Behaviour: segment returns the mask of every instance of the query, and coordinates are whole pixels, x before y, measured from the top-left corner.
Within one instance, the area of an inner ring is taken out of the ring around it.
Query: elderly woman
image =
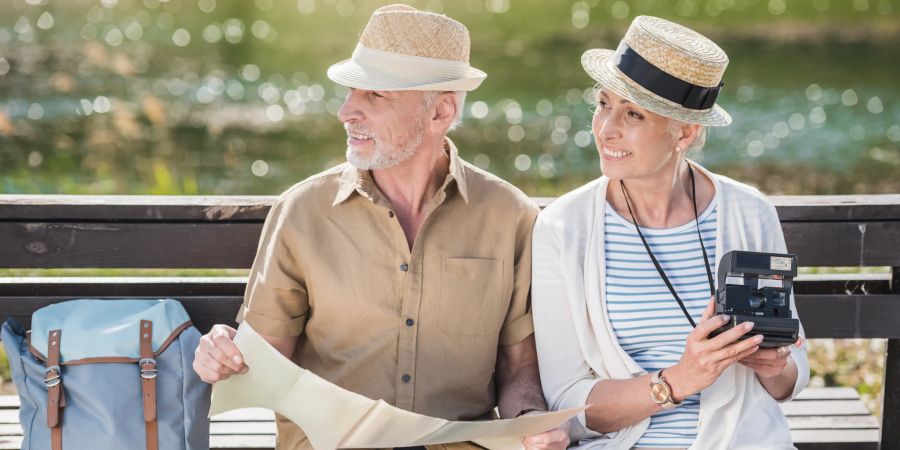
[[[792,347],[760,348],[762,337],[743,324],[714,337],[710,334],[728,320],[714,314],[714,277],[719,257],[733,250],[786,253],[785,243],[775,208],[757,189],[711,173],[685,158],[685,152],[702,147],[708,126],[727,126],[732,119],[715,101],[728,60],[724,52],[709,39],[685,27],[654,17],[636,17],[617,50],[588,50],[581,59],[585,69],[598,83],[597,106],[592,125],[604,176],[558,199],[541,213],[534,229],[532,300],[541,376],[547,403],[554,409],[588,405],[588,409],[570,424],[571,442],[586,448],[793,449],[789,426],[777,403],[796,396],[808,381],[808,364],[802,336]]]

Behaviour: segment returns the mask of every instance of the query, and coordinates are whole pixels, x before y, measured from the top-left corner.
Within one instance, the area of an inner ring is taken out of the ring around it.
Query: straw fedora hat
[[[336,83],[349,87],[368,90],[472,91],[487,77],[485,73],[469,65],[470,42],[468,30],[463,24],[446,16],[419,10],[407,5],[397,4],[378,8],[372,15],[360,38],[351,58],[332,65],[327,72],[329,78]]]
[[[581,59],[584,69],[600,86],[652,112],[689,123],[711,126],[724,126],[731,123],[731,116],[715,102],[723,83],[722,78],[728,63],[727,55],[720,47],[704,36],[683,26],[656,17],[638,16],[634,20],[616,50],[592,49],[585,52]]]

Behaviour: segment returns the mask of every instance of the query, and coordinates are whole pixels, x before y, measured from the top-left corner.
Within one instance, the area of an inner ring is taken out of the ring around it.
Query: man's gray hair
[[[448,131],[451,131],[457,128],[462,122],[463,113],[465,104],[465,99],[467,92],[463,91],[454,91],[456,102],[456,114]],[[438,96],[443,92],[437,91],[423,91],[423,107],[428,108],[434,104]]]

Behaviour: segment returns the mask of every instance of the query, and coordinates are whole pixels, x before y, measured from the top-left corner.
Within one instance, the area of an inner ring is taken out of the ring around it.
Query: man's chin
[[[360,149],[356,147],[348,145],[346,156],[348,163],[361,170],[369,170],[381,168],[379,158],[375,155],[367,155]]]

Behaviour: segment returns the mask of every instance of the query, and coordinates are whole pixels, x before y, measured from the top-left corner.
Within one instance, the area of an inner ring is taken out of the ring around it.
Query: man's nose
[[[362,113],[359,104],[363,95],[360,90],[354,89],[350,89],[337,115],[340,121],[345,123],[353,121],[358,121],[362,119]]]

